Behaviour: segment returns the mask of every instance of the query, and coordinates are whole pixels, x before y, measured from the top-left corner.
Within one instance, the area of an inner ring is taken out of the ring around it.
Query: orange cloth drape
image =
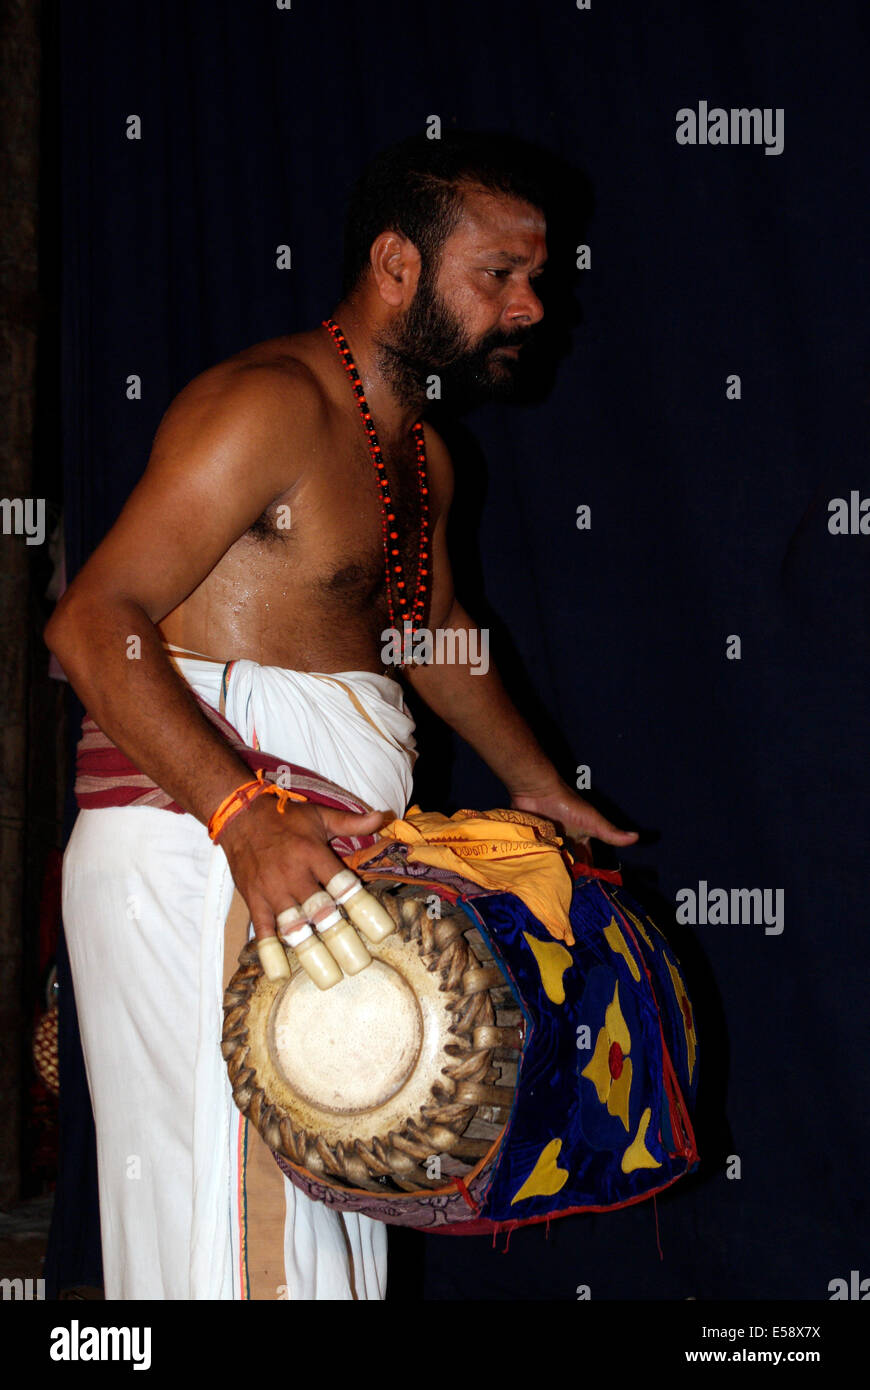
[[[575,944],[568,913],[572,895],[572,879],[566,862],[570,860],[551,822],[529,813],[512,810],[494,810],[487,812],[460,810],[450,817],[411,806],[404,817],[392,821],[378,832],[380,839],[392,839],[408,845],[408,861],[449,870],[492,891],[515,893],[556,939]],[[353,857],[359,865],[384,846],[380,844]]]

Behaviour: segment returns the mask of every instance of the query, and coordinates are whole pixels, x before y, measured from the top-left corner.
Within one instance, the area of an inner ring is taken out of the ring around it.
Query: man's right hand
[[[393,811],[358,814],[305,803],[286,802],[282,813],[271,795],[260,795],[229,822],[217,841],[226,854],[232,877],[250,911],[255,935],[259,940],[276,934],[276,917],[284,910],[298,905],[323,888],[346,865],[329,847],[328,840],[335,836],[360,836],[372,834],[396,817]]]

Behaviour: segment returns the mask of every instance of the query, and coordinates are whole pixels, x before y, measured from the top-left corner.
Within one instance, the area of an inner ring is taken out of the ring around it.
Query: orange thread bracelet
[[[215,844],[229,822],[256,798],[263,794],[274,794],[279,798],[278,811],[283,814],[287,800],[304,802],[308,799],[303,795],[265,780],[265,770],[259,769],[256,774],[256,779],[241,785],[225,797],[208,821],[207,827],[210,838]]]

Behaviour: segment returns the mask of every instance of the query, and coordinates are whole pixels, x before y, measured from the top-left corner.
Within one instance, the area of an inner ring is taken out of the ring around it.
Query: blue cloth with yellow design
[[[697,1045],[693,1013],[676,957],[661,932],[622,886],[619,876],[589,870],[576,881],[569,914],[576,942],[571,948],[555,940],[517,896],[507,892],[460,899],[508,977],[527,1028],[510,1122],[484,1196],[477,1195],[481,1222],[524,1224],[584,1210],[607,1210],[640,1201],[664,1189],[698,1164],[690,1113],[697,1089]]]

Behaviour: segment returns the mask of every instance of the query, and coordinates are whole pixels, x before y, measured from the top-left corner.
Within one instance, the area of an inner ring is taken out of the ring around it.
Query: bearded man
[[[420,418],[433,374],[446,401],[508,397],[514,389],[520,353],[544,313],[535,286],[546,262],[545,218],[534,174],[509,138],[455,132],[437,142],[415,137],[377,157],[356,186],[347,218],[344,296],[323,326],[256,345],[196,377],[174,400],[160,424],[149,463],[118,520],[59,603],[45,636],[100,732],[133,766],[133,795],[122,805],[87,798],[88,777],[80,777],[80,810],[64,860],[64,916],[97,1134],[105,1286],[107,1298],[382,1298],[387,1284],[384,1225],[314,1204],[283,1177],[267,1151],[246,1152],[247,1130],[234,1108],[220,1052],[224,925],[235,884],[258,940],[275,935],[278,916],[320,892],[342,866],[329,840],[371,833],[407,808],[412,790],[413,728],[396,670],[383,671],[383,635],[407,624],[479,634],[454,595],[445,538],[451,491],[451,463],[442,439]],[[564,783],[508,697],[496,671],[449,663],[410,666],[402,673],[416,692],[472,746],[505,784],[511,806],[549,817],[568,835],[626,846],[636,835],[616,829]],[[228,820],[216,843],[213,813],[251,778],[251,766],[203,711],[221,709],[248,749],[263,749],[339,784],[372,811],[358,814],[258,795]],[[280,1185],[284,1221],[252,1223],[253,1188]]]

